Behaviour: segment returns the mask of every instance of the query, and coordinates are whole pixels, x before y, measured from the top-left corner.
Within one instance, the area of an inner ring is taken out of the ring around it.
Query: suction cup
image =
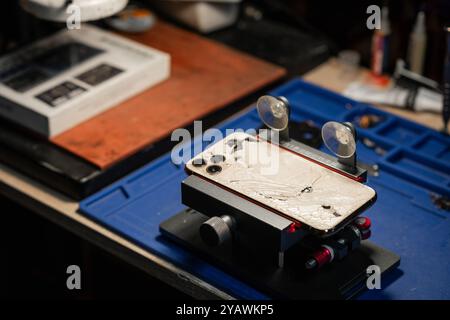
[[[344,124],[338,122],[330,121],[325,124],[322,128],[322,136],[324,143],[329,150],[337,156],[343,158],[350,158],[355,154],[356,150],[356,143],[354,134],[351,128]]]
[[[290,112],[289,108],[289,104],[286,98],[282,97],[275,97],[266,95],[259,98],[257,102],[257,110],[260,117],[263,122],[266,126],[272,130],[280,133],[280,139],[285,140],[289,140],[289,116]]]
[[[344,165],[343,169],[351,173],[357,172],[356,161],[356,132],[352,124],[348,122],[344,123],[335,122],[335,121],[326,122],[322,129],[322,138],[327,148],[338,157],[338,162]]]
[[[289,110],[286,102],[281,99],[271,96],[266,95],[259,98],[257,102],[257,108],[259,116],[266,126],[273,130],[281,131],[287,128],[289,123]]]

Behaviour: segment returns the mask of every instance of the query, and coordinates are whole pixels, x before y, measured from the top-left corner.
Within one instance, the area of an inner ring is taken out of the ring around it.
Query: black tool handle
[[[445,61],[443,82],[444,80],[443,89],[443,114],[444,128],[444,132],[448,133],[448,124],[450,116],[450,27],[446,28],[447,34],[447,51]]]

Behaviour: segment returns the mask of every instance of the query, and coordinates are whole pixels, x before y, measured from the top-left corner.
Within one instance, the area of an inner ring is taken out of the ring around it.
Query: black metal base
[[[371,265],[378,265],[381,270],[383,280],[383,274],[399,265],[400,259],[396,254],[377,246],[369,241],[364,241],[361,246],[341,261],[336,261],[319,270],[311,271],[305,270],[303,264],[306,258],[304,249],[299,245],[293,247],[286,252],[284,268],[279,268],[264,257],[264,252],[239,252],[238,248],[233,248],[231,243],[223,246],[212,248],[205,245],[200,238],[198,230],[200,226],[209,217],[190,209],[177,214],[164,222],[160,225],[161,233],[178,243],[191,249],[243,280],[275,298],[290,299],[350,299],[366,288],[367,267]]]

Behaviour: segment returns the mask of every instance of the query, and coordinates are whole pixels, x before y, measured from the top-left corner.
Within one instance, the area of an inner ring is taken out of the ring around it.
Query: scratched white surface
[[[187,163],[188,170],[205,177],[257,201],[316,229],[326,231],[330,230],[375,196],[375,191],[371,188],[318,165],[299,156],[243,133],[234,133],[210,147]],[[206,167],[213,164],[210,158],[214,155],[225,155],[225,161],[217,164],[223,168],[219,173],[211,174],[206,171]],[[200,167],[195,167],[191,161],[202,158],[208,163]],[[243,148],[235,147],[237,141]]]

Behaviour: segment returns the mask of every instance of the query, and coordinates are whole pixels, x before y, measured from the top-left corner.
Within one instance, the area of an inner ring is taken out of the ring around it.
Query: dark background
[[[110,299],[189,299],[190,297],[149,276],[144,272],[127,264],[121,260],[96,247],[32,212],[0,196],[0,205],[2,218],[0,242],[1,261],[0,266],[0,290],[2,298],[15,299],[75,299],[86,300],[95,298]],[[67,277],[66,270],[69,265],[78,265],[81,270],[81,290],[68,290],[66,286]]]
[[[264,14],[265,19],[271,22],[276,21],[276,27],[286,27],[295,29],[300,35],[308,38],[297,44],[299,48],[319,39],[326,42],[330,54],[334,54],[343,49],[354,49],[361,53],[362,62],[365,66],[369,66],[371,39],[372,32],[366,28],[366,20],[368,16],[366,10],[369,5],[374,4],[382,6],[387,4],[389,8],[392,33],[390,63],[392,69],[397,58],[405,58],[410,34],[418,10],[424,10],[426,14],[427,36],[428,43],[424,75],[438,81],[442,79],[442,70],[445,51],[445,38],[443,27],[450,24],[450,0],[393,0],[389,1],[359,0],[334,1],[320,0],[243,0],[243,8],[250,5],[260,9]],[[0,1],[0,53],[9,51],[62,27],[62,25],[38,20],[21,10],[17,1]],[[233,42],[229,40],[230,35],[223,37],[223,30],[209,36],[237,47],[241,45],[238,41]],[[294,66],[295,72],[302,73],[308,70],[308,65],[313,66],[315,61],[307,61],[305,66]],[[265,33],[270,33],[274,26],[270,28],[261,28],[260,33],[264,36],[253,35],[263,42]],[[301,51],[294,46],[292,53],[291,60],[295,60]],[[289,70],[292,63],[268,58],[280,64],[286,64]],[[151,7],[151,1],[140,0],[135,2]],[[224,31],[230,33],[241,30],[236,26]],[[240,20],[246,20],[244,9]],[[235,36],[239,38],[239,32],[235,32]],[[259,51],[254,45],[252,50]]]

